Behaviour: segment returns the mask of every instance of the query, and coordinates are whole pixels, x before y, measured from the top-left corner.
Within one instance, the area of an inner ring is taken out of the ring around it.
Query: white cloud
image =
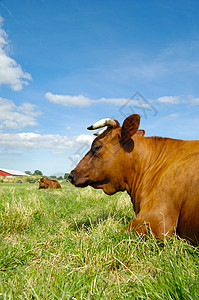
[[[193,105],[199,105],[199,98],[190,98],[190,103]]]
[[[24,85],[28,85],[30,83],[27,81],[31,80],[31,75],[28,73],[24,72],[19,64],[12,58],[8,55],[8,47],[9,49],[8,37],[6,33],[2,28],[3,19],[4,18],[0,17],[0,85],[5,84],[10,86],[13,90],[18,91],[22,89]]]
[[[76,149],[81,148],[82,145],[86,145],[87,149],[89,147],[94,137],[89,135],[81,135],[75,138],[70,138],[67,136],[62,136],[58,134],[54,135],[50,134],[43,135],[31,132],[13,133],[4,133],[0,132],[0,148],[7,150],[20,150],[24,151],[36,149],[47,149],[57,153],[61,151],[63,154],[63,151],[71,149]]]
[[[83,95],[74,96],[66,95],[55,95],[49,92],[45,94],[46,99],[53,103],[62,105],[63,106],[88,106],[91,104],[92,100],[83,96]]]
[[[179,114],[175,113],[173,113],[169,115],[168,118],[175,119],[173,118],[178,118],[179,116]]]
[[[76,142],[82,144],[86,144],[90,145],[94,139],[95,137],[92,135],[88,135],[82,134],[76,138]]]
[[[56,151],[52,150],[51,152],[52,154],[60,156],[60,155],[64,155],[67,154],[63,151],[58,151],[54,150]]]
[[[69,95],[58,95],[49,92],[45,94],[46,99],[53,103],[58,104],[64,106],[89,106],[93,104],[100,103],[104,103],[113,105],[118,106],[124,106],[122,105],[131,106],[136,106],[141,108],[146,107],[146,108],[150,107],[150,103],[145,100],[145,101],[141,98],[139,96],[138,100],[135,96],[135,99],[119,98],[107,98],[103,97],[96,100],[92,99],[89,98],[82,95],[73,96]]]
[[[163,97],[159,97],[157,100],[158,102],[172,104],[178,104],[182,102],[183,102],[185,101],[178,96],[165,96]]]
[[[3,98],[0,97],[0,128],[13,129],[19,129],[23,128],[27,126],[36,126],[38,125],[36,119],[37,116],[41,114],[39,111],[36,111],[36,106],[30,103],[25,103],[20,106],[16,106],[13,101]]]
[[[194,105],[199,105],[199,98],[190,96],[184,96],[183,98],[179,96],[164,96],[159,98],[155,101],[162,103],[169,104],[177,104],[184,103]]]
[[[96,102],[101,102],[110,104],[114,105],[119,106],[123,105],[129,101],[130,101],[130,99],[122,98],[107,98],[103,97],[101,98]]]
[[[92,99],[89,98],[82,95],[73,96],[69,95],[59,95],[48,92],[48,93],[45,94],[46,99],[53,103],[62,105],[63,106],[89,106],[95,103],[108,103],[114,105],[120,106],[125,104],[130,99],[120,98],[107,98],[103,97],[96,100]]]
[[[35,111],[36,107],[37,106],[28,102],[23,103],[20,107],[19,105],[17,108],[17,110],[24,113],[25,114],[32,116],[36,116],[35,117],[39,114],[40,114],[39,112]]]
[[[55,135],[42,135],[30,132],[25,133],[25,132],[21,133],[14,134],[10,133],[0,133],[0,147],[1,147],[7,150],[22,150],[43,149],[58,149],[62,150],[63,149],[67,149],[71,148],[74,144],[74,142],[69,139],[69,138],[65,136]]]
[[[73,161],[75,161],[75,159],[78,163],[78,159],[79,160],[84,156],[79,154],[73,154],[75,155],[71,155],[69,158]]]

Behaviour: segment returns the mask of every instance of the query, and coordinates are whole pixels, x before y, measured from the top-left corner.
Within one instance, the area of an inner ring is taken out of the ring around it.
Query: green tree
[[[39,175],[43,176],[43,173],[39,170],[35,170],[33,175]]]
[[[31,171],[25,171],[25,174],[30,175],[32,175]]]
[[[65,173],[64,178],[65,179],[67,179],[69,175],[69,173]]]

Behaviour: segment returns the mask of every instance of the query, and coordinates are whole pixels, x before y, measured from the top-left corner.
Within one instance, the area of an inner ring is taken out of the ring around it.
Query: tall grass
[[[163,245],[151,237],[146,237],[122,234],[122,229],[132,219],[134,215],[131,203],[127,194],[121,193],[111,196],[107,196],[101,191],[90,188],[82,189],[75,188],[65,183],[60,190],[38,190],[38,185],[20,184],[0,184],[0,299],[199,299],[198,249],[179,239],[175,236]]]

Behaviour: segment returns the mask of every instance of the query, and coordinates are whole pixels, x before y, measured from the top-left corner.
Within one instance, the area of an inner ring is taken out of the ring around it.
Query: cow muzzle
[[[77,170],[72,170],[69,175],[68,177],[68,181],[77,187],[85,187],[89,185],[89,181],[86,177],[86,179],[81,176],[82,175],[77,172],[75,171]]]
[[[68,182],[69,180],[73,185],[74,183],[74,175],[72,170],[70,174],[69,173],[67,180],[68,178]]]

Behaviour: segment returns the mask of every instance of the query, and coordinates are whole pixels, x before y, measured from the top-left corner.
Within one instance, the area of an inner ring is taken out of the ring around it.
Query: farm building
[[[27,174],[20,171],[14,170],[12,170],[0,168],[0,176],[5,176],[9,177],[16,176],[28,176]]]

